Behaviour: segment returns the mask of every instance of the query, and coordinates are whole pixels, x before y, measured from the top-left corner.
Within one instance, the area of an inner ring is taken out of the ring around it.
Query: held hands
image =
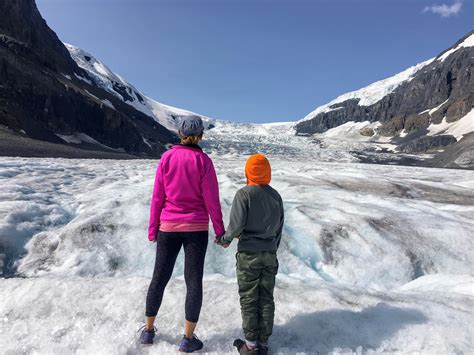
[[[223,238],[223,235],[216,237],[214,241],[214,243],[218,245],[223,247],[224,248],[228,248],[230,244],[230,243],[225,242]]]

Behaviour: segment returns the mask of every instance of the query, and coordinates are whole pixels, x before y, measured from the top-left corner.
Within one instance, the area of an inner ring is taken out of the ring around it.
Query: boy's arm
[[[279,227],[277,231],[277,247],[279,247],[281,240],[282,233],[284,222],[284,213],[283,202],[280,198],[280,222]]]
[[[233,201],[230,214],[229,223],[226,232],[222,238],[225,243],[230,243],[234,238],[239,236],[242,232],[247,222],[248,206],[248,199],[246,194],[244,190],[239,190],[236,194]]]

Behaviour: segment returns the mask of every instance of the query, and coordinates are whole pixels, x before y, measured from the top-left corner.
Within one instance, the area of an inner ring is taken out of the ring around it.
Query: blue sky
[[[301,118],[318,106],[345,92],[354,90],[403,70],[410,66],[434,56],[474,28],[474,1],[382,0],[238,0],[37,0],[39,10],[50,26],[62,40],[80,47],[92,54],[147,95],[163,103],[190,110],[212,117],[243,122],[293,121]]]

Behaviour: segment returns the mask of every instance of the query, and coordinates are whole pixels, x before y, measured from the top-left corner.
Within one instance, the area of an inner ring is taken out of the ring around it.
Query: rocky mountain
[[[176,136],[146,112],[126,103],[132,98],[147,100],[132,88],[126,87],[122,81],[115,77],[109,82],[114,91],[105,89],[100,81],[88,71],[78,66],[65,46],[42,18],[33,0],[1,0],[0,5],[0,95],[0,146],[3,155],[55,156],[78,157],[119,157],[142,156],[154,157],[159,156],[167,144],[175,140]]]
[[[359,90],[342,95],[325,105],[319,107],[295,124],[296,133],[302,135],[311,135],[317,133],[322,133],[349,122],[364,122],[372,124],[360,131],[361,136],[388,137],[390,142],[397,145],[400,152],[423,152],[454,144],[467,138],[469,132],[474,131],[474,118],[472,109],[474,104],[474,77],[473,73],[474,55],[474,30],[466,36],[434,58],[421,63],[387,79],[379,81]]]
[[[152,118],[172,132],[176,132],[177,128],[177,123],[180,117],[195,113],[161,103],[145,95],[119,75],[111,70],[106,65],[89,53],[73,45],[64,43],[71,56],[79,67],[84,70],[95,85],[109,92],[128,105]],[[213,120],[201,115],[206,122]]]

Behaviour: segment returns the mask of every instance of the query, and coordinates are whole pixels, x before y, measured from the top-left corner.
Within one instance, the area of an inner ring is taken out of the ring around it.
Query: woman
[[[212,161],[202,150],[198,144],[202,139],[204,127],[201,118],[193,115],[185,117],[180,123],[179,132],[181,143],[175,145],[162,155],[157,169],[152,199],[148,238],[157,244],[155,267],[146,300],[146,323],[141,334],[141,344],[152,344],[155,333],[154,321],[161,304],[164,290],[171,276],[178,253],[183,245],[185,254],[185,267],[184,274],[187,291],[185,305],[185,331],[179,350],[183,352],[192,352],[202,348],[203,344],[194,334],[202,303],[202,283],[204,262],[208,241],[209,214],[217,237],[221,237],[224,233],[217,178]]]

